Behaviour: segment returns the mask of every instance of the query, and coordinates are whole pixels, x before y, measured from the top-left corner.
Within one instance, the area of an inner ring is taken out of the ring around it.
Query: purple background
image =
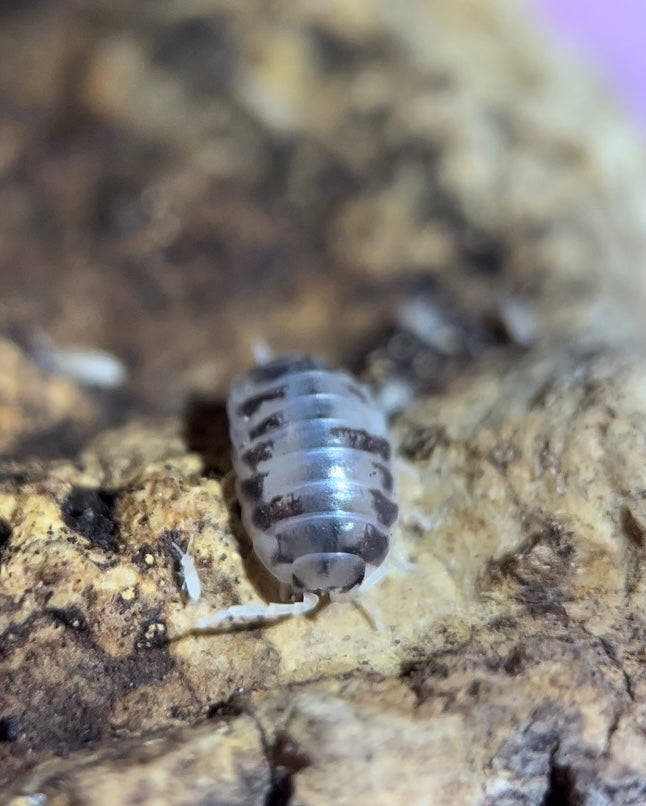
[[[541,14],[553,28],[559,29],[561,36],[592,62],[606,82],[623,101],[626,108],[640,123],[642,130],[646,132],[646,0],[533,0]]]

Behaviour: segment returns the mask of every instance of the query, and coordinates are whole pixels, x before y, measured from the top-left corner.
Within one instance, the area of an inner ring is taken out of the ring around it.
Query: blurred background
[[[534,0],[535,7],[547,25],[561,37],[563,43],[588,61],[623,102],[627,110],[639,125],[643,134],[646,130],[646,66],[645,62],[646,28],[646,7],[641,0],[620,0],[612,4],[586,2],[586,0]]]
[[[642,135],[623,118],[646,119],[642,40],[646,13],[637,0],[620,2],[603,12],[579,0],[491,0],[353,0],[254,0],[244,3],[223,0],[74,2],[70,0],[1,0],[0,5],[0,362],[0,453],[11,457],[72,455],[97,429],[124,422],[134,414],[178,413],[192,396],[224,397],[232,375],[252,363],[254,345],[264,343],[277,353],[299,350],[348,366],[374,385],[384,406],[394,414],[420,394],[439,392],[472,368],[510,360],[537,346],[631,341],[643,320],[646,205]],[[597,65],[589,72],[573,62],[573,48]]]

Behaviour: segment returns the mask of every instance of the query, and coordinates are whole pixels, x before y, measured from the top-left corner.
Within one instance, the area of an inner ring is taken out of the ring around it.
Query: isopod
[[[391,448],[385,417],[375,404],[369,390],[344,371],[331,369],[315,358],[293,356],[272,360],[234,379],[227,405],[236,487],[244,527],[262,564],[273,577],[291,588],[303,600],[263,605],[237,605],[199,619],[195,629],[211,629],[226,621],[266,619],[309,612],[316,607],[322,595],[339,602],[371,586],[383,576],[398,512]]]
[[[201,585],[194,558],[190,553],[192,539],[191,535],[185,552],[175,543],[172,544],[178,556],[179,565],[182,579],[182,588],[189,602],[196,603],[201,597]]]

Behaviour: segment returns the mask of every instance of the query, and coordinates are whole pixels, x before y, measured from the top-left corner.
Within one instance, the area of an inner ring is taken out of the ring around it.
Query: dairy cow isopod
[[[308,612],[314,608],[322,595],[339,601],[367,588],[383,575],[398,513],[391,445],[386,420],[367,389],[345,371],[328,368],[324,363],[309,357],[293,356],[270,361],[234,378],[227,405],[236,485],[244,526],[265,569],[303,601],[263,605],[238,605],[200,619],[196,629],[210,629],[226,621],[272,618]]]

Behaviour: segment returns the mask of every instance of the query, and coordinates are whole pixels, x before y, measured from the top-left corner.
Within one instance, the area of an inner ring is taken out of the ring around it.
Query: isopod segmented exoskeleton
[[[258,366],[234,380],[227,405],[237,491],[244,525],[260,561],[276,579],[291,586],[295,594],[301,594],[304,600],[263,606],[239,605],[200,619],[196,629],[210,629],[226,621],[261,619],[307,612],[315,607],[321,594],[337,601],[369,586],[384,574],[384,563],[393,542],[392,531],[398,512],[391,459],[392,451],[385,417],[375,404],[368,390],[344,371],[328,369],[323,363],[309,357],[286,357]]]

